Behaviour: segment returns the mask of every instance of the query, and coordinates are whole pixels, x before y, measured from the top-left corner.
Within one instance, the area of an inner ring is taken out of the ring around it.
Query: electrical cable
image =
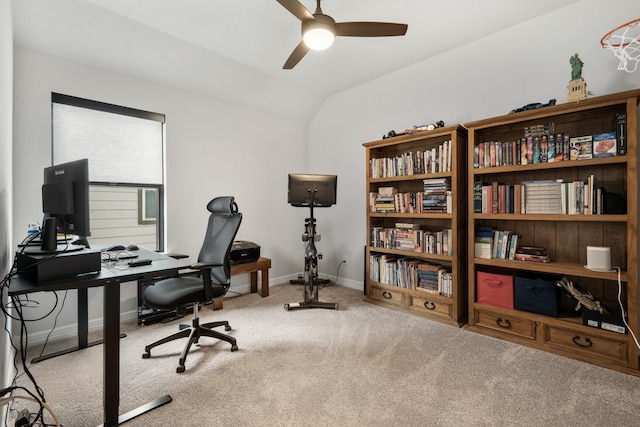
[[[20,356],[23,368],[23,373],[28,376],[36,391],[37,396],[26,388],[20,387],[12,386],[11,390],[18,388],[23,389],[33,397],[28,399],[39,403],[40,407],[35,419],[30,425],[34,425],[38,420],[42,420],[41,425],[45,425],[43,418],[43,412],[45,408],[56,421],[56,425],[59,425],[57,418],[53,412],[46,403],[43,391],[30,371],[26,360],[28,344],[28,332],[26,326],[27,322],[41,320],[47,317],[53,313],[58,305],[59,299],[57,293],[54,292],[56,298],[52,309],[45,315],[36,319],[24,319],[23,308],[30,308],[29,304],[34,303],[38,305],[37,301],[29,300],[27,296],[24,300],[19,296],[15,295],[11,297],[7,304],[0,304],[0,309],[5,316],[5,319],[11,319],[19,322],[20,328],[20,348],[17,347],[12,335],[7,326],[9,322],[5,321],[4,329],[6,331],[15,356]],[[41,234],[39,232],[30,234],[22,242],[20,250],[16,252],[11,266],[8,273],[4,276],[0,282],[0,295],[9,290],[10,283],[12,278],[19,273],[17,266],[19,256],[24,253],[26,246]],[[14,377],[12,384],[15,384],[18,378],[22,375],[17,365],[17,357],[13,357]],[[0,402],[7,402],[12,401],[16,398],[27,398],[23,396],[14,396],[0,400]],[[38,264],[48,261],[58,255],[54,253],[38,262]],[[68,240],[65,249],[65,251],[68,247]],[[16,313],[15,316],[10,310]]]
[[[636,336],[633,331],[628,324],[626,320],[626,315],[624,307],[621,299],[622,289],[621,275],[621,271],[620,267],[614,267],[617,271],[618,288],[617,299],[622,312],[622,319],[624,323],[635,342],[636,346],[640,349],[640,345]]]
[[[37,399],[33,397],[27,396],[16,395],[5,398],[0,398],[0,406],[5,405],[19,399],[24,400],[35,402],[41,406],[38,417],[32,422],[28,425],[34,425],[35,421],[42,417],[42,408],[46,409],[49,414],[53,419],[56,427],[60,427],[61,425],[56,414],[52,409],[46,402],[42,402]],[[41,425],[47,425],[43,420]]]

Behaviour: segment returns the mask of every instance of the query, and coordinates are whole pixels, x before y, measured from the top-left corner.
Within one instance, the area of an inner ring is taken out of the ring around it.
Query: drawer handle
[[[392,298],[392,294],[391,293],[387,291],[383,291],[382,296],[386,299],[390,299]]]
[[[592,347],[593,345],[592,341],[587,337],[588,338],[584,338],[585,344],[583,344],[580,342],[579,342],[581,338],[579,335],[575,335],[572,340],[577,345],[584,348]]]
[[[500,317],[496,320],[496,324],[500,327],[507,329],[511,328],[511,321],[510,323],[509,319],[503,319]]]
[[[423,304],[426,309],[430,310],[434,310],[436,307],[434,303],[429,301],[425,301],[424,304]]]

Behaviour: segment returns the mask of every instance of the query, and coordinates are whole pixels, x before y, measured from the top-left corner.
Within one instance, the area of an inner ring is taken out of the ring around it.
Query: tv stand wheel
[[[284,309],[288,311],[290,310],[289,304],[287,303],[285,304],[284,305]]]

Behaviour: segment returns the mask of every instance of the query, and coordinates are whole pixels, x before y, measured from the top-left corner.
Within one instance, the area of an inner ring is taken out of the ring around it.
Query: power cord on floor
[[[631,335],[635,342],[636,346],[640,349],[640,345],[636,336],[631,328],[630,328],[628,323],[627,323],[625,310],[621,298],[622,291],[621,272],[621,267],[613,267],[617,272],[618,288],[618,292],[617,297],[619,305],[621,309],[622,319],[627,329]]]

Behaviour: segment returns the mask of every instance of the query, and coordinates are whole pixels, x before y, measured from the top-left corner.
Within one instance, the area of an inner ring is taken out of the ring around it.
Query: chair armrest
[[[177,259],[181,259],[188,258],[189,256],[189,255],[177,253],[166,253],[166,255],[172,258]]]
[[[210,269],[216,267],[221,267],[225,265],[220,263],[200,262],[196,262],[198,263],[191,264],[188,268],[202,270],[206,269]]]

